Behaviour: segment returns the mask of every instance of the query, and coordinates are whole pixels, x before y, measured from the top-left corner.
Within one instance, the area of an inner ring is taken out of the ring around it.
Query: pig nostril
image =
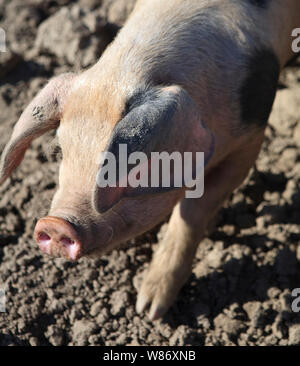
[[[48,234],[42,231],[43,232],[39,232],[37,236],[37,241],[42,251],[43,251],[48,254],[50,254],[51,248],[50,249],[51,238]]]
[[[65,246],[70,246],[75,244],[75,241],[67,237],[64,237],[60,239],[60,242]]]
[[[68,237],[62,237],[60,240],[60,242],[64,247],[67,254],[68,258],[74,260],[78,259],[78,256],[80,251],[80,247],[77,242]]]
[[[38,235],[38,241],[44,243],[45,243],[51,240],[51,237],[47,234],[44,232],[40,232]]]

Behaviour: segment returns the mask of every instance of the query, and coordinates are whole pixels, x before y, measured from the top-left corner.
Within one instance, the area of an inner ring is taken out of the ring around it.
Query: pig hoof
[[[136,309],[137,313],[141,313],[150,307],[149,316],[150,320],[153,321],[158,319],[162,317],[173,303],[181,287],[181,282],[179,285],[178,276],[170,274],[166,275],[158,274],[159,270],[151,271],[151,269],[144,279],[137,298]]]

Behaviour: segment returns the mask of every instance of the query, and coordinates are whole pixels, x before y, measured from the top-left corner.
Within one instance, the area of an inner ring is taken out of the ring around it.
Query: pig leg
[[[232,153],[228,157],[209,172],[205,179],[205,188],[204,195],[198,199],[190,199],[184,198],[174,209],[169,224],[167,232],[154,255],[150,267],[143,280],[138,296],[136,308],[138,312],[142,312],[150,304],[150,311],[149,316],[151,320],[155,320],[163,315],[173,303],[179,291],[189,277],[191,273],[193,259],[199,242],[203,239],[206,229],[224,202],[230,195],[234,189],[242,183],[257,158],[263,138],[262,132],[255,136],[251,143],[243,144],[244,146]]]

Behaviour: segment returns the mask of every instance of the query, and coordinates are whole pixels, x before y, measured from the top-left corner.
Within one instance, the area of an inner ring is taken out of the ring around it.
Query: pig
[[[112,250],[125,241],[143,233],[152,228],[171,214],[166,233],[154,254],[148,270],[145,274],[137,296],[136,309],[139,314],[147,310],[152,321],[162,317],[174,302],[178,293],[191,274],[192,263],[196,250],[219,210],[230,195],[244,180],[257,157],[264,139],[264,132],[275,96],[280,71],[293,56],[291,33],[300,23],[300,0],[138,0],[128,21],[94,66],[78,74],[68,73],[52,78],[23,112],[2,154],[0,170],[0,183],[4,182],[23,159],[26,150],[34,139],[55,128],[63,156],[59,171],[59,186],[51,205],[49,216],[40,219],[36,224],[34,237],[42,251],[53,256],[59,256],[75,261],[84,256],[98,257]],[[187,187],[165,189],[161,187],[100,187],[96,179],[103,166],[99,162],[100,153],[115,150],[119,144],[127,144],[129,151],[153,152],[204,152],[205,191],[202,197],[190,199],[185,197]]]

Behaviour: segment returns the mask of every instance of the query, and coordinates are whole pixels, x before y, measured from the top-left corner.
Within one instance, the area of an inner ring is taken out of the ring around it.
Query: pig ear
[[[204,165],[209,161],[214,149],[214,138],[211,132],[205,125],[201,119],[198,107],[184,90],[176,85],[167,87],[151,89],[137,93],[128,101],[124,117],[115,127],[105,152],[104,157],[112,156],[116,158],[115,168],[117,177],[115,186],[111,185],[105,187],[102,183],[108,167],[103,164],[103,157],[97,177],[97,183],[94,190],[93,203],[98,212],[103,213],[112,207],[124,198],[142,196],[146,194],[157,194],[176,189],[175,184],[165,188],[161,183],[158,187],[138,187],[134,188],[123,184],[128,176],[128,170],[119,174],[121,170],[120,165],[124,164],[124,154],[126,161],[130,154],[136,152],[143,152],[147,157],[147,161],[141,164],[142,168],[148,171],[148,176],[151,176],[150,152],[182,152],[204,152]],[[127,150],[125,154],[120,152],[120,145]]]
[[[38,94],[26,108],[20,117],[14,128],[10,141],[7,144],[2,154],[0,162],[0,185],[9,177],[12,172],[21,162],[27,149],[32,141],[49,130],[57,128],[61,117],[64,102],[74,78],[74,74],[64,74],[53,78],[49,82]]]

